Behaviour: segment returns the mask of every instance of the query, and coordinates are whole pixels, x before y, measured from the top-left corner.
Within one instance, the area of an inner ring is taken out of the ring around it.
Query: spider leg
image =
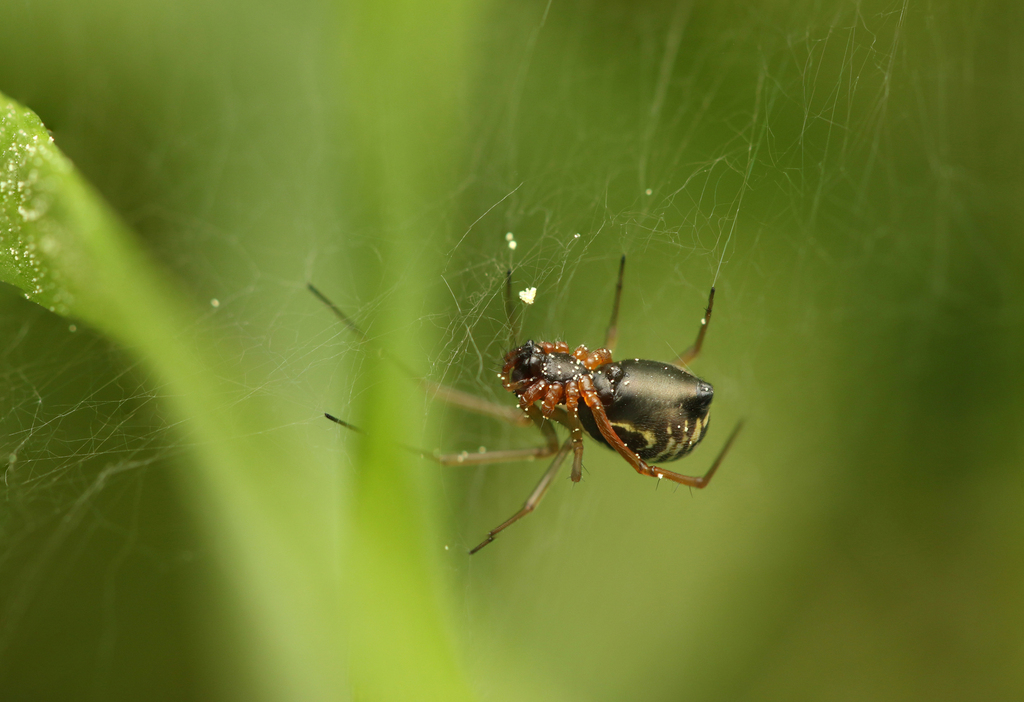
[[[577,418],[575,422],[576,425],[572,429],[571,439],[574,452],[574,458],[570,477],[573,483],[580,482],[582,475],[583,443],[582,439],[583,430]]]
[[[574,458],[570,477],[573,482],[579,482],[582,475],[583,441],[583,428],[578,417],[579,385],[577,381],[569,381],[565,387],[566,403],[566,416],[563,424],[569,428],[574,454]]]
[[[681,474],[648,464],[629,448],[615,432],[608,419],[603,406],[589,378],[585,377],[580,380],[582,395],[587,405],[591,410],[598,428],[602,435],[612,448],[622,456],[638,473],[659,479],[668,479],[681,484],[696,488],[704,488],[709,483],[742,427],[742,421],[738,422],[723,448],[709,470],[703,476],[690,476]]]
[[[482,415],[491,416],[518,426],[528,426],[529,420],[516,408],[497,404],[463,391],[420,378],[399,360],[387,352],[383,352],[386,357],[411,378],[415,379],[427,392],[447,403]],[[370,340],[359,326],[335,304],[313,285],[310,282],[307,286],[311,293],[330,309],[361,342],[366,343]],[[511,286],[510,276],[507,284]],[[511,306],[506,309],[512,310]]]
[[[520,407],[525,409],[533,405],[533,403],[543,398],[550,383],[544,379],[540,379],[527,386],[522,390],[517,392]]]
[[[453,405],[481,415],[490,416],[517,426],[528,426],[530,422],[529,418],[517,407],[498,404],[466,392],[427,380],[420,380],[422,386],[433,396],[447,404]]]
[[[438,455],[424,454],[424,456],[431,459],[444,466],[477,466],[495,463],[512,462],[548,457],[557,451],[557,447],[553,450],[547,446],[540,446],[535,448],[489,451],[477,453],[464,452],[456,454],[442,454]]]
[[[307,287],[311,293],[330,309],[335,316],[353,333],[356,335],[361,343],[369,343],[369,338],[358,325],[336,305],[311,283],[307,283]],[[379,352],[382,356],[387,358],[408,376],[412,378],[419,378],[414,372],[399,359],[382,348]]]
[[[361,428],[347,421],[343,420],[328,413],[324,413],[324,417],[329,420],[356,433],[364,433]],[[396,443],[400,448],[421,457],[432,457],[430,453],[412,446],[402,443]]]
[[[541,500],[561,465],[564,461],[572,444],[572,439],[567,439],[563,444],[549,467],[533,491],[524,503],[522,508],[507,520],[489,532],[484,540],[468,553],[472,555],[494,540],[495,536],[534,510]]]
[[[453,454],[437,454],[426,451],[404,444],[398,445],[405,450],[424,458],[430,459],[444,466],[465,465],[483,465],[493,463],[510,462],[547,457],[557,452],[558,448],[557,436],[549,423],[545,422],[540,428],[548,442],[545,446],[521,449],[492,451],[485,451],[474,453],[464,452]],[[357,433],[362,433],[362,428],[324,412],[326,419]]]
[[[362,429],[346,421],[340,419],[328,413],[324,413],[325,418],[329,420],[353,431],[357,433],[362,433]]]
[[[551,422],[546,420],[540,413],[535,405],[530,405],[526,410],[524,415],[528,421],[536,425],[543,435],[547,444],[543,446],[530,448],[493,451],[486,451],[475,453],[463,452],[455,454],[443,454],[439,455],[423,454],[443,465],[481,465],[493,463],[510,462],[546,457],[555,454],[559,448],[557,435]]]
[[[541,413],[549,418],[553,413],[556,407],[562,400],[564,396],[564,387],[561,383],[553,382],[548,385],[543,396]]]
[[[482,465],[494,463],[521,461],[547,457],[557,452],[558,446],[557,436],[551,424],[541,417],[535,422],[547,441],[545,446],[520,449],[492,451],[483,451],[475,453],[463,452],[452,454],[436,454],[404,444],[399,444],[403,449],[419,456],[433,460],[441,465]],[[327,413],[323,413],[327,419],[357,433],[362,433],[362,429],[351,423]],[[537,413],[535,407],[531,407],[534,413],[525,415],[527,422]]]
[[[545,439],[545,445],[531,448],[473,453],[437,454],[402,445],[407,451],[432,459],[442,465],[480,465],[546,457],[558,452],[559,443],[551,421],[547,421],[529,396],[527,410],[494,403],[472,394],[418,377],[397,359],[386,354],[405,373],[418,381],[428,393],[446,403],[481,415],[490,416],[517,426],[526,426],[532,423],[540,430]],[[573,472],[574,480],[578,480],[582,458],[582,430],[576,430],[564,409],[553,404],[560,399],[552,389],[552,397],[545,410],[550,419],[567,427],[573,432],[574,464]],[[357,324],[310,282],[308,289],[326,306],[364,343],[369,339]],[[511,269],[506,273],[506,294],[505,305],[510,327],[514,336],[518,336],[518,323],[511,295]],[[360,428],[325,412],[325,418],[359,433]],[[545,382],[541,387],[530,388],[541,398],[545,397],[549,388]],[[552,350],[568,352],[568,348],[563,342],[552,346]],[[620,264],[620,285],[621,289],[621,268]]]
[[[311,283],[306,284],[311,293],[323,303],[362,341],[367,341],[367,338],[363,331],[339,308],[328,298]]]
[[[705,314],[701,321],[701,325],[696,339],[693,345],[681,354],[672,364],[680,367],[687,365],[699,355],[711,316],[715,292],[715,288],[712,286],[709,296]]]
[[[558,445],[554,431],[549,422],[536,423],[547,440],[547,446],[503,451],[487,451],[480,453],[461,452],[454,454],[438,454],[402,445],[411,452],[436,461],[442,465],[478,465],[501,462],[509,462],[550,456],[557,451]],[[459,407],[475,413],[500,419],[516,426],[524,427],[532,424],[529,412],[525,413],[517,407],[510,407],[491,402],[466,392],[428,381],[422,379],[421,384],[437,398],[448,404]],[[340,425],[360,433],[359,428],[326,412],[326,418]]]
[[[604,347],[613,351],[617,342],[618,331],[617,325],[623,281],[624,269],[626,259],[625,254],[621,256],[618,277],[614,299],[612,313],[605,340]]]

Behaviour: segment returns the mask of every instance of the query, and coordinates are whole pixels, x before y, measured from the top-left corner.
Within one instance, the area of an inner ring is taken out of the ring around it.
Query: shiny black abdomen
[[[632,451],[645,461],[666,462],[681,458],[691,451],[702,439],[708,424],[708,413],[713,394],[711,385],[675,366],[655,361],[635,359],[605,364],[592,371],[592,380],[615,432]],[[599,442],[607,444],[597,427],[591,411],[581,402],[579,408],[579,417],[586,431]]]

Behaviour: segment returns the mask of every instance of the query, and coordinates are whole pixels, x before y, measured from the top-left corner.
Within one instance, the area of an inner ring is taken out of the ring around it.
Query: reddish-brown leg
[[[553,353],[569,353],[569,347],[564,341],[549,342],[541,341],[536,344],[543,352],[548,354]]]
[[[545,473],[536,487],[527,499],[522,508],[510,518],[488,533],[487,537],[478,545],[470,551],[470,555],[474,554],[493,541],[496,535],[516,522],[534,510],[541,500],[567,455],[572,443],[572,439],[567,439],[564,443],[548,469]]]
[[[672,364],[678,366],[687,365],[696,358],[699,354],[706,334],[712,311],[715,292],[715,288],[712,286],[709,296],[705,314],[701,321],[701,326],[694,344],[680,355]]]
[[[585,366],[589,370],[593,370],[602,365],[612,362],[613,358],[610,350],[606,348],[599,348],[592,352],[584,345],[580,345],[574,350],[572,355]]]
[[[580,381],[582,396],[587,405],[591,410],[599,430],[611,447],[615,450],[641,474],[662,479],[668,479],[681,484],[697,488],[704,488],[710,481],[742,427],[742,422],[738,423],[718,456],[708,471],[702,476],[689,476],[669,471],[659,467],[651,466],[629,449],[615,432],[609,421],[590,378],[585,376]]]
[[[525,409],[543,397],[549,384],[547,380],[541,379],[529,386],[524,390],[518,393],[520,408]]]
[[[564,389],[562,383],[554,382],[548,385],[543,398],[541,412],[546,417],[550,417],[553,413],[556,407],[561,401],[563,397],[563,393]]]
[[[583,428],[578,417],[579,385],[577,381],[569,381],[566,386],[565,392],[566,398],[566,417],[563,424],[569,428],[574,454],[574,458],[570,477],[573,482],[579,482],[582,474],[583,440]]]

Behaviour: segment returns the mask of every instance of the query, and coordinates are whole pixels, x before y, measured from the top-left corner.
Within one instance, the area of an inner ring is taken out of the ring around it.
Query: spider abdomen
[[[628,448],[645,461],[669,462],[684,457],[701,441],[709,423],[708,415],[713,394],[712,385],[675,366],[655,361],[635,359],[605,364],[594,369],[590,376],[612,427]],[[580,404],[579,417],[584,429],[596,440],[608,446],[600,431],[589,408]]]

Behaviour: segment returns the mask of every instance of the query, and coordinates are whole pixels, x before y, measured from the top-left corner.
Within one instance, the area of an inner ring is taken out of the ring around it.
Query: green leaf
[[[257,688],[271,699],[339,699],[348,693],[349,614],[345,594],[355,585],[345,566],[345,546],[335,538],[346,503],[332,467],[321,465],[298,429],[284,421],[271,401],[245,392],[243,378],[251,369],[251,353],[225,352],[225,343],[195,332],[199,312],[182,303],[174,287],[141,250],[131,233],[56,147],[40,120],[29,110],[0,95],[0,145],[3,170],[0,275],[34,301],[58,313],[86,321],[137,355],[157,379],[180,429],[192,443],[192,457],[180,471],[181,481],[220,559],[225,601],[237,614],[238,630],[229,645],[239,647]],[[445,651],[448,644],[439,642],[439,619],[423,565],[409,566],[393,552],[369,553],[362,560],[375,563],[380,581],[355,588],[361,592],[375,591],[391,582],[402,586],[389,597],[360,599],[359,621],[390,624],[359,628],[362,635],[386,640],[400,632],[418,632],[403,638],[411,672],[424,667],[422,694],[439,699],[462,687]],[[388,669],[367,665],[361,685],[370,689],[387,687]],[[379,523],[372,500],[364,517],[370,524]],[[401,596],[415,597],[416,603],[404,606]],[[395,610],[409,616],[394,622]]]

